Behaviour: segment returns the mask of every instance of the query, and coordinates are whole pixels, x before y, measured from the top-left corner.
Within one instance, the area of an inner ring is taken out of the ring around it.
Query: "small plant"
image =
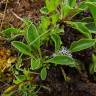
[[[96,72],[96,55],[94,53],[92,56],[92,65],[91,63],[89,69],[90,67],[90,73],[93,74]]]
[[[36,24],[35,24],[30,20],[26,19],[22,19],[23,23],[23,27],[21,29],[15,28],[9,28],[3,31],[5,38],[12,42],[11,43],[13,47],[19,50],[19,53],[17,63],[13,66],[13,70],[12,71],[14,75],[15,79],[14,78],[13,83],[16,85],[10,86],[9,86],[7,90],[5,90],[4,94],[9,94],[9,96],[15,93],[11,91],[15,89],[22,95],[27,96],[37,96],[37,93],[40,87],[40,85],[38,89],[38,85],[33,82],[37,79],[39,80],[38,74],[42,80],[45,80],[47,76],[47,72],[50,68],[50,66],[58,65],[65,66],[73,67],[77,68],[77,62],[78,61],[73,58],[72,53],[84,50],[88,48],[93,48],[96,44],[96,38],[92,35],[96,35],[96,11],[95,13],[96,5],[96,1],[94,0],[82,0],[82,2],[77,2],[77,0],[45,0],[45,6],[40,10],[42,14],[41,18],[40,16],[40,21]],[[61,38],[61,34],[65,32],[64,27],[61,23],[65,23],[64,24],[69,26],[73,29],[75,29],[79,31],[82,35],[81,39],[80,39],[71,43],[69,48],[63,46]],[[49,41],[50,42],[53,48],[53,49],[50,55],[45,54],[42,49],[43,44],[44,45],[49,45]],[[90,73],[94,73],[96,70],[95,62],[96,57],[94,54],[92,57],[93,63],[90,67]],[[86,17],[82,16],[83,18],[77,21],[75,18],[79,13],[81,15],[82,12],[86,12],[87,11],[92,15],[90,15]],[[26,60],[27,58],[28,64],[27,62],[28,67],[23,65],[22,63],[24,62],[23,58],[24,56]],[[21,40],[16,40],[17,38],[18,37],[23,37],[19,39]],[[32,75],[35,74],[35,76]]]
[[[25,37],[26,38],[26,42],[28,43],[24,43],[19,41],[14,41],[13,40],[12,45],[16,48],[22,53],[29,56],[31,60],[31,64],[30,69],[33,70],[41,69],[40,75],[42,80],[44,80],[46,77],[47,73],[47,69],[48,69],[50,65],[48,64],[51,63],[64,65],[68,64],[66,65],[70,64],[68,65],[73,64],[73,65],[75,64],[75,60],[71,57],[65,54],[58,54],[54,57],[47,56],[46,58],[46,54],[44,57],[42,54],[41,48],[40,48],[42,44],[42,38],[46,38],[45,39],[46,41],[47,36],[45,37],[45,35],[47,34],[43,33],[39,35],[39,32],[36,27],[32,22],[29,27]],[[55,46],[55,52],[59,51],[61,45],[61,41],[59,35],[58,35],[51,33],[51,37],[54,42]],[[50,37],[50,34],[49,35]]]
[[[16,85],[8,87],[3,93],[2,96],[15,96],[20,95],[23,96],[21,95],[26,96],[37,96],[37,92],[39,91],[39,89],[37,90],[37,86],[32,84],[30,83],[32,82],[24,82],[20,84],[19,83],[19,87],[15,86]]]

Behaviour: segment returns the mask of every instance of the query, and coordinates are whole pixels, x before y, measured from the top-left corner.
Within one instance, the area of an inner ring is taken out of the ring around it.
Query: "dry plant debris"
[[[1,48],[0,49],[0,71],[2,72],[6,69],[10,67],[12,63],[14,63],[16,59],[16,57],[12,57],[11,54],[11,50],[3,47]]]

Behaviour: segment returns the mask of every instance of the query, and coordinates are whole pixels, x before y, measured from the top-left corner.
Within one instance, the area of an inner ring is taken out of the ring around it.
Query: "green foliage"
[[[88,27],[88,29],[91,33],[96,34],[96,28],[94,23],[90,23],[85,25],[87,26],[85,27]]]
[[[46,6],[49,12],[51,12],[55,10],[58,5],[58,3],[61,1],[57,0],[45,0]]]
[[[86,4],[87,4],[90,11],[94,19],[95,25],[96,27],[96,1],[94,2],[86,2]]]
[[[31,61],[31,69],[34,70],[39,69],[41,66],[40,58],[34,58],[36,59],[32,58]]]
[[[4,32],[4,36],[7,38],[14,38],[12,36],[16,35],[17,33],[17,35],[20,34],[21,30],[17,28],[11,27],[13,28],[8,28],[3,31]]]
[[[91,63],[89,69],[91,74],[94,74],[96,71],[96,55],[94,53],[92,56],[92,65]]]
[[[71,52],[74,52],[83,50],[91,47],[95,45],[96,41],[96,40],[92,39],[82,39],[78,41],[75,41],[71,44],[70,49]]]
[[[75,52],[83,50],[91,47],[95,45],[96,40],[92,38],[92,33],[95,33],[91,30],[94,29],[89,27],[91,26],[88,26],[88,22],[81,22],[83,21],[75,22],[73,18],[78,14],[80,14],[80,12],[85,11],[89,9],[93,16],[94,11],[90,10],[90,4],[93,4],[93,2],[88,1],[80,2],[79,6],[76,2],[76,0],[64,0],[66,1],[60,0],[45,0],[45,6],[39,11],[41,11],[43,15],[40,17],[40,21],[37,25],[37,26],[33,24],[30,20],[26,19],[24,19],[24,22],[27,27],[25,28],[26,32],[24,31],[22,35],[26,36],[25,37],[26,44],[18,41],[13,41],[12,44],[15,48],[17,48],[20,52],[24,54],[29,55],[31,63],[29,64],[31,65],[30,69],[35,70],[40,70],[40,73],[41,79],[45,80],[44,79],[46,74],[44,76],[43,72],[46,68],[46,72],[45,73],[47,73],[47,68],[48,70],[49,65],[47,65],[50,63],[58,64],[63,65],[67,65],[71,66],[72,65],[76,66],[75,64],[75,60],[71,57],[67,56],[66,54],[58,55],[54,57],[54,56],[49,59],[51,57],[49,56],[48,55],[46,59],[46,55],[43,55],[41,47],[43,43],[44,42],[48,42],[50,37],[55,48],[54,52],[57,53],[59,52],[60,48],[62,43],[60,35],[64,32],[60,26],[59,22],[62,21],[67,24],[71,27],[78,30],[79,32],[83,34],[86,38],[82,38],[78,41],[74,41],[71,45],[69,49],[71,52]],[[49,63],[47,64],[45,64],[45,61],[47,63]],[[94,19],[94,16],[93,17]]]
[[[69,0],[69,4],[71,7],[75,7],[76,3],[76,0]]]
[[[45,80],[47,75],[47,71],[46,68],[42,68],[41,73],[40,71],[40,76],[42,80]]]
[[[12,45],[16,48],[21,52],[24,54],[31,56],[32,55],[30,47],[24,43],[23,43],[19,41],[14,41],[13,40]]]
[[[29,82],[25,82],[27,83],[24,83],[19,86],[18,93],[22,96],[37,96],[37,94],[38,90],[36,90],[37,86],[35,85],[31,85],[33,84]]]
[[[34,24],[30,24],[29,28],[28,28],[28,32],[27,32],[27,39],[28,39],[28,42],[30,46],[30,43],[34,42],[32,45],[34,48],[38,49],[40,45],[40,42],[39,39],[37,40],[36,39],[39,35],[38,31],[37,31],[37,29]],[[35,41],[35,42],[34,41]]]
[[[61,17],[66,17],[69,13],[71,11],[71,7],[69,5],[65,5],[65,7],[63,4],[62,8],[62,12],[61,12],[63,16]]]
[[[65,55],[66,56],[62,55],[58,56],[60,55],[58,55],[46,61],[47,62],[57,64],[63,65],[67,65],[72,66],[70,65],[75,65],[75,60],[72,58]]]
[[[84,36],[88,38],[92,38],[91,31],[87,28],[83,22],[70,22],[71,25],[76,29],[83,34],[84,34]]]
[[[61,45],[61,39],[59,35],[57,34],[52,34],[51,37],[55,44],[55,51],[58,51],[60,49]]]
[[[20,76],[16,76],[16,80],[13,80],[13,83],[18,84],[26,80],[26,79],[25,75],[18,75]]]
[[[23,28],[17,29],[19,28],[9,28],[3,31],[4,35],[8,40],[12,41],[12,46],[17,49],[20,53],[20,58],[19,56],[17,62],[14,66],[13,71],[15,79],[13,81],[18,88],[18,92],[23,96],[36,96],[36,86],[33,85],[35,84],[26,83],[26,81],[30,81],[34,80],[34,76],[33,75],[36,71],[36,75],[39,74],[42,80],[45,80],[47,76],[47,71],[50,67],[50,65],[56,66],[57,65],[63,66],[76,67],[77,62],[76,61],[73,57],[72,54],[72,52],[76,52],[81,51],[85,49],[94,47],[96,43],[96,39],[94,35],[95,34],[96,36],[96,11],[95,13],[96,7],[96,0],[84,0],[81,2],[77,3],[76,0],[45,0],[45,6],[40,10],[42,14],[41,18],[40,16],[40,21],[36,24],[34,24],[31,20],[27,19],[23,19],[23,24],[24,24]],[[62,33],[65,34],[66,24],[69,28],[69,25],[73,30],[75,29],[79,31],[76,31],[80,33],[85,36],[81,36],[81,38],[80,40],[77,36],[75,40],[79,39],[78,41],[74,41],[68,46],[71,46],[67,48],[62,45],[66,45],[68,44],[63,44],[61,39]],[[96,57],[94,54],[92,57],[93,63],[90,67],[90,73],[92,73],[96,72]],[[50,50],[48,50],[51,54],[52,55],[47,55],[42,46],[46,45],[45,47],[49,45],[50,43],[54,49],[50,52]],[[10,86],[7,90],[6,88],[4,95],[6,92],[10,91],[6,96],[11,96],[9,95],[14,93],[10,90],[14,90],[14,86]],[[90,12],[91,15],[90,15],[86,17],[82,16],[81,12],[87,12],[85,11]],[[18,36],[23,36],[22,43],[21,40],[20,41],[16,41]],[[77,14],[81,16],[82,17],[82,21],[80,17],[80,20],[75,19]],[[25,62],[27,59],[27,66],[23,65],[25,59]],[[61,47],[65,47],[62,50],[61,49],[60,51]]]
[[[52,19],[52,24],[56,24],[59,19],[59,15],[55,13],[54,14],[53,13],[51,17],[50,15],[51,21]]]

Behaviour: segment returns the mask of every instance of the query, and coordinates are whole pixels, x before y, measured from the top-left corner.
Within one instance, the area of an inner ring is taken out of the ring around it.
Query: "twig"
[[[11,10],[12,14],[17,18],[22,21],[25,21],[20,17],[16,14],[16,13]]]
[[[66,77],[67,77],[65,72],[63,68],[61,66],[60,68],[62,72],[62,76],[63,75],[65,81],[66,81]]]
[[[51,89],[48,87],[43,85],[40,86],[45,89],[47,89],[50,93]]]

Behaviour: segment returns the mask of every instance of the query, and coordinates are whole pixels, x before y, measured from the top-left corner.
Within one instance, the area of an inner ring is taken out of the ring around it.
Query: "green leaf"
[[[16,48],[21,52],[24,54],[31,56],[32,54],[31,55],[31,51],[30,47],[25,44],[25,43],[17,41],[13,41],[12,44],[15,48]]]
[[[41,73],[40,71],[40,76],[42,80],[45,80],[47,75],[47,71],[46,68],[42,68]]]
[[[74,41],[71,45],[70,50],[71,52],[75,52],[83,50],[91,47],[94,46],[96,41],[93,39],[82,39],[78,41]]]
[[[92,65],[91,63],[89,69],[90,67],[90,72],[92,75],[95,71],[96,73],[96,55],[94,53],[92,56]]]
[[[49,17],[43,16],[42,15],[41,20],[39,27],[40,27],[45,31],[48,27],[50,24],[50,22]]]
[[[40,9],[40,12],[43,14],[48,14],[48,9],[45,7],[44,7]]]
[[[96,27],[94,23],[90,23],[86,24],[86,26],[88,29],[89,30],[91,31],[89,32],[96,34]]]
[[[63,5],[61,10],[62,10],[63,17],[66,17],[68,15],[72,8],[68,5]]]
[[[52,14],[51,18],[52,20],[52,24],[56,24],[56,23],[59,19],[59,18],[58,14],[54,13],[56,14]]]
[[[86,4],[87,4],[92,15],[94,19],[95,25],[96,27],[96,2],[86,2]]]
[[[59,34],[64,32],[64,28],[60,28],[59,25],[57,25],[53,27],[51,31],[52,34]]]
[[[29,69],[25,69],[25,67],[23,71],[24,76],[26,79],[27,80],[32,80],[34,78],[30,76],[30,72]]]
[[[67,1],[68,1],[68,0],[65,1],[65,3],[63,3],[61,4],[61,20],[62,18],[65,19],[67,21],[68,18],[68,21],[73,18],[73,17],[76,16],[78,13],[80,13],[83,9],[80,8],[79,7],[77,7],[74,5],[76,3],[74,0],[69,0],[69,3]],[[74,7],[72,7],[73,5]],[[74,3],[74,4],[71,4]],[[67,3],[66,2],[67,2]]]
[[[57,34],[53,34],[52,33],[51,38],[55,44],[55,51],[58,51],[60,49],[61,43],[61,39],[59,35]]]
[[[93,54],[92,56],[92,60],[95,65],[96,65],[96,54]]]
[[[56,56],[46,61],[47,63],[51,63],[63,65],[68,65],[71,66],[69,65],[74,65],[75,63],[74,59],[65,55],[66,56],[62,55],[59,55],[61,56]]]
[[[83,10],[87,9],[89,7],[86,5],[86,1],[82,1],[81,3],[80,1],[79,8],[81,8]]]
[[[90,30],[88,30],[88,29],[85,25],[84,23],[80,22],[69,22],[73,27],[83,34],[88,38],[92,38],[92,36]]]
[[[27,37],[29,44],[33,42],[35,43],[32,44],[32,46],[37,49],[40,47],[40,40],[39,39],[35,41],[35,42],[34,41],[39,35],[38,31],[37,30],[35,25],[34,24],[30,24],[29,29],[28,27]]]
[[[7,28],[7,29],[3,31],[5,36],[9,38],[11,38],[11,37],[12,32],[13,34],[17,34],[22,30],[15,28]]]
[[[16,79],[21,81],[21,82],[26,80],[26,76],[24,75],[20,75],[16,76]]]
[[[63,4],[65,5],[69,5],[69,0],[62,0]]]
[[[26,76],[22,75],[18,75],[20,76],[16,76],[16,80],[13,80],[13,83],[18,84],[26,80],[27,79]]]
[[[51,12],[55,10],[59,3],[59,0],[45,0],[46,6],[49,12]]]
[[[31,69],[34,70],[39,69],[41,66],[40,58],[34,58],[36,59],[31,59]]]
[[[96,0],[87,0],[91,2],[96,2]]]
[[[24,18],[23,21],[27,28],[32,24],[32,21],[28,18]]]
[[[69,0],[69,4],[71,7],[75,7],[76,5],[76,0]]]

